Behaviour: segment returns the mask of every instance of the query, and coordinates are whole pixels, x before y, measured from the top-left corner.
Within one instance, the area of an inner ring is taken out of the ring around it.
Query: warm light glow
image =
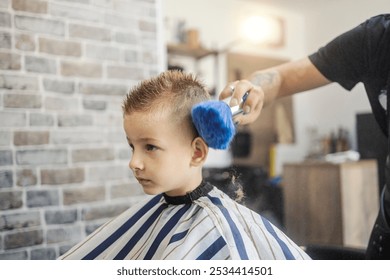
[[[245,20],[242,26],[242,32],[245,39],[257,44],[262,43],[270,43],[276,44],[280,42],[281,34],[281,26],[279,21],[275,18],[267,16],[253,16]]]

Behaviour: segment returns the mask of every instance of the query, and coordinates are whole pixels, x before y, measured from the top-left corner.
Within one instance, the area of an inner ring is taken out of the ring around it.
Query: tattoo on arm
[[[251,79],[250,81],[255,85],[261,86],[261,87],[265,88],[274,86],[275,84],[277,73],[276,71],[272,71],[270,72],[259,72],[254,75]]]
[[[264,72],[258,71],[260,72],[255,72],[250,79],[253,85],[258,86],[263,90],[264,96],[264,106],[266,106],[266,104],[271,103],[278,96],[281,84],[281,78],[279,72],[276,70],[269,70]]]

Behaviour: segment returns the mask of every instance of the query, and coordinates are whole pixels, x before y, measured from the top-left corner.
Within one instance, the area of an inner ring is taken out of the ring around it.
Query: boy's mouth
[[[141,185],[143,185],[151,182],[151,180],[139,177],[136,177],[136,178]]]

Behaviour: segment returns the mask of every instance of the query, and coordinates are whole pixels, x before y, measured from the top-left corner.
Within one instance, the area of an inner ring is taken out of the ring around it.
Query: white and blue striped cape
[[[82,260],[100,259],[121,260],[125,259],[150,260],[194,260],[263,259],[267,260],[280,259],[311,259],[307,254],[281,231],[260,215],[229,198],[226,194],[214,187],[207,195],[201,197],[189,204],[173,205],[167,203],[163,195],[156,195],[130,208],[120,215],[100,227],[84,240],[63,255],[58,259],[73,259]]]

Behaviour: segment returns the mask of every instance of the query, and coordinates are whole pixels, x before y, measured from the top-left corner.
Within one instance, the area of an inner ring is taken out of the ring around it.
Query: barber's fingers
[[[261,87],[253,86],[248,92],[247,90],[248,94],[242,106],[244,113],[245,114],[238,115],[234,120],[235,122],[242,125],[251,123],[255,121],[259,116],[263,107],[264,101],[264,93]]]
[[[225,98],[231,97],[229,104],[231,106],[235,106],[242,103],[244,97],[244,103],[241,105],[244,112],[244,114],[240,114],[234,117],[234,121],[238,124],[248,124],[254,122],[258,118],[263,107],[264,101],[264,93],[261,87],[255,86],[247,80],[239,80],[231,83],[224,88],[219,97],[220,100],[227,99]]]
[[[227,85],[221,92],[219,96],[220,101],[221,100],[231,97],[235,89],[236,85],[239,81],[235,81]]]
[[[236,81],[231,83],[224,88],[219,97],[220,100],[227,99],[225,98],[231,97],[231,99],[229,103],[230,106],[235,106],[241,103],[242,100],[244,96],[253,86],[249,81],[245,80],[239,80],[241,81]]]
[[[249,96],[250,92],[253,88],[254,86],[250,82],[246,80],[242,80],[235,84],[235,88],[232,96],[232,100],[230,102],[231,105],[237,105],[245,101],[245,104],[247,104],[246,101]],[[243,99],[244,97],[245,95],[245,99]]]

